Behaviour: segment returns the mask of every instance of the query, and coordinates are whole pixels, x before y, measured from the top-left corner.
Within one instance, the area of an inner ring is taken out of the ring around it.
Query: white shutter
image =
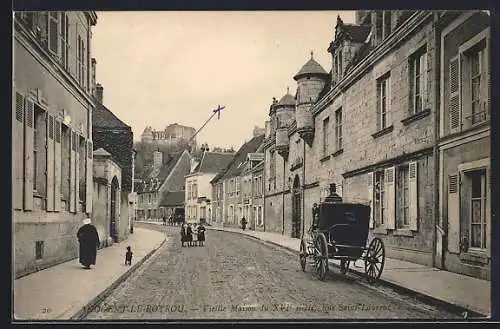
[[[86,210],[85,208],[86,213],[91,214],[92,212],[93,178],[93,144],[91,140],[87,140],[86,147],[87,145],[86,152]]]
[[[384,195],[385,199],[384,201],[386,210],[384,214],[385,218],[384,222],[387,229],[394,230],[396,227],[395,222],[396,224],[395,217],[395,167],[392,167],[385,169],[384,178],[385,178]]]
[[[25,99],[25,117],[24,134],[25,138],[24,143],[24,160],[25,164],[24,171],[24,210],[33,210],[33,194],[34,164],[33,159],[34,137],[34,104],[30,99]]]
[[[451,58],[449,65],[449,92],[448,109],[449,117],[450,133],[453,133],[459,131],[461,127],[461,121],[460,98],[460,81],[459,63],[458,56]]]
[[[54,162],[54,117],[47,113],[46,118],[47,126],[46,151],[47,151],[46,158],[47,161],[46,166],[47,170],[46,181],[46,211],[53,211],[54,209]]]
[[[460,231],[460,177],[458,173],[454,173],[448,177],[448,183],[447,187],[448,197],[447,201],[448,227],[448,251],[452,253],[459,253]]]
[[[368,186],[368,199],[370,203],[371,211],[370,209],[370,214],[369,227],[370,229],[374,228],[374,224],[375,218],[374,219],[375,210],[375,206],[373,200],[374,200],[373,195],[373,178],[374,174],[375,173],[371,172],[367,174]]]
[[[427,52],[424,52],[421,57],[420,60],[420,73],[419,71],[420,77],[420,87],[422,102],[422,106],[421,110],[423,111],[427,108],[428,96],[428,86],[427,75],[428,59]]]
[[[419,222],[418,215],[419,211],[418,206],[419,208],[418,197],[419,199],[418,190],[418,162],[414,161],[409,163],[409,186],[408,190],[409,196],[409,224],[410,230],[414,231],[418,231],[418,220]]]
[[[70,135],[70,201],[69,199],[70,206],[70,212],[75,212],[76,210],[76,203],[75,205],[76,195],[75,197],[76,191],[75,187],[76,183],[76,179],[75,174],[76,170],[75,165],[76,167],[76,157],[75,146],[76,136],[75,132],[71,129],[69,129]]]
[[[80,182],[80,161],[84,160],[80,159],[79,146],[80,138],[79,134],[75,132],[75,183],[74,187],[75,191],[75,207],[76,205],[75,211],[78,212],[79,210],[79,204],[80,196],[79,198]]]
[[[54,160],[55,158],[54,165],[54,211],[59,211],[61,202],[61,183],[62,179],[61,164],[62,160],[61,149],[61,121],[54,119]]]
[[[24,161],[24,156],[23,152],[24,146],[24,117],[25,99],[23,95],[15,91],[15,98],[13,101],[13,110],[16,112],[12,114],[12,151],[13,185],[13,191],[12,195],[13,201],[13,208],[21,210],[23,207],[23,201],[24,169],[23,165]]]

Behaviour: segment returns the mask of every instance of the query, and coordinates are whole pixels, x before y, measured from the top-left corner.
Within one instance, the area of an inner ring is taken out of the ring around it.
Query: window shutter
[[[61,183],[62,179],[61,164],[61,156],[62,158],[61,151],[61,121],[54,119],[54,179],[54,211],[60,211],[61,195]]]
[[[423,111],[427,108],[428,96],[428,80],[427,82],[428,59],[427,52],[424,52],[421,57],[420,60],[420,86],[422,102],[422,106],[421,110]]]
[[[23,204],[24,166],[23,168],[24,156],[23,152],[24,144],[24,117],[25,99],[23,95],[15,91],[15,100],[13,100],[13,108],[15,112],[12,116],[12,140],[13,144],[12,151],[13,184],[13,192],[12,196],[13,200],[13,207],[20,210],[23,208]]]
[[[460,105],[459,70],[459,64],[458,55],[450,60],[449,65],[449,100],[448,107],[449,115],[450,133],[453,133],[459,131],[461,127],[460,109]]]
[[[409,198],[409,224],[410,230],[414,231],[418,231],[418,216],[419,210],[418,197],[418,162],[414,161],[409,163],[409,184],[408,188]]]
[[[396,227],[395,226],[395,167],[391,167],[386,169],[384,174],[385,180],[384,194],[385,198],[385,208],[386,210],[384,214],[385,218],[384,222],[387,229],[392,229],[393,231]]]
[[[46,157],[46,168],[47,172],[46,179],[46,207],[47,211],[53,211],[54,209],[54,162],[54,117],[47,113],[47,129],[46,148],[47,152]]]
[[[78,212],[79,208],[79,204],[80,176],[80,161],[85,161],[81,159],[80,160],[79,148],[79,144],[80,138],[79,134],[75,132],[75,187],[74,185],[75,193],[75,211]]]
[[[93,192],[92,194],[93,188],[93,161],[92,157],[93,153],[93,143],[91,140],[87,140],[86,159],[86,209],[85,211],[89,214],[93,213],[92,212],[92,198]]]
[[[484,65],[483,76],[485,77],[485,81],[483,90],[485,91],[484,104],[484,109],[486,112],[487,119],[489,119],[491,114],[491,91],[492,93],[491,84],[491,62],[490,55],[491,57],[490,50],[490,39],[489,35],[486,39],[486,45],[484,53]]]
[[[370,229],[374,228],[374,224],[375,218],[374,220],[375,206],[373,200],[373,176],[374,174],[375,173],[371,172],[367,174],[368,186],[368,199],[370,203],[371,211],[370,209],[370,214],[369,227]]]
[[[448,177],[448,200],[447,204],[448,224],[448,251],[452,253],[459,253],[460,231],[460,187],[459,174],[455,173]]]
[[[34,140],[34,104],[30,99],[25,99],[25,115],[24,136],[25,136],[24,143],[24,159],[25,163],[24,172],[24,210],[33,210],[33,196],[34,162],[33,156]]]
[[[75,202],[76,198],[76,188],[75,190],[76,182],[76,174],[75,176],[76,170],[76,149],[75,145],[76,139],[76,134],[70,128],[70,201],[69,199],[70,207],[70,212],[76,212],[76,206]]]

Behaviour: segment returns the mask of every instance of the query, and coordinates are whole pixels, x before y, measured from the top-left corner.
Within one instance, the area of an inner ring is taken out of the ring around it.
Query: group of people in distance
[[[183,223],[181,227],[181,244],[183,248],[186,242],[188,247],[193,246],[204,246],[205,236],[205,232],[206,230],[202,223],[196,224],[195,228],[190,224]],[[196,239],[192,238],[195,233],[196,235]]]

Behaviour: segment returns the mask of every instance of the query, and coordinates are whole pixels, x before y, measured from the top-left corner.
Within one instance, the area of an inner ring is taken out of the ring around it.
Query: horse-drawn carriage
[[[340,271],[343,275],[347,274],[350,262],[363,261],[365,274],[370,283],[375,282],[380,276],[383,270],[385,259],[385,249],[381,238],[375,238],[367,245],[370,216],[371,210],[370,206],[360,203],[352,203],[344,202],[335,192],[335,186],[333,183],[330,188],[330,195],[321,203],[313,208],[313,223],[309,231],[302,236],[300,247],[300,263],[303,271],[306,271],[309,256],[313,257],[310,264],[314,266],[314,271],[320,280],[324,280],[329,269],[328,259],[340,260]]]

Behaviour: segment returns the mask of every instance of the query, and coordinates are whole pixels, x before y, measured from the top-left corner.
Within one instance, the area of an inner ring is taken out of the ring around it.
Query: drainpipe
[[[305,230],[305,195],[306,169],[305,171],[306,163],[306,143],[304,139],[303,141],[303,180],[302,187],[303,185],[302,192],[302,230],[301,235]]]
[[[433,267],[442,268],[443,251],[443,240],[441,236],[441,258],[436,265],[437,245],[438,234],[442,234],[438,230],[438,226],[441,228],[439,202],[441,196],[439,194],[440,189],[439,182],[440,165],[438,147],[438,142],[440,131],[440,91],[440,69],[441,65],[440,60],[441,53],[440,46],[440,35],[438,23],[439,19],[438,13],[435,12],[433,22],[434,27],[435,47],[434,56],[435,60],[434,73],[435,71],[434,98],[434,107],[435,111],[434,120],[434,145],[433,149],[434,163],[434,207],[433,212],[434,222],[434,226],[433,230],[434,234],[432,256],[433,254]]]
[[[285,184],[285,160],[283,157],[283,175],[282,194],[282,235],[284,235],[285,231],[285,197],[284,199],[285,194],[284,190]]]

